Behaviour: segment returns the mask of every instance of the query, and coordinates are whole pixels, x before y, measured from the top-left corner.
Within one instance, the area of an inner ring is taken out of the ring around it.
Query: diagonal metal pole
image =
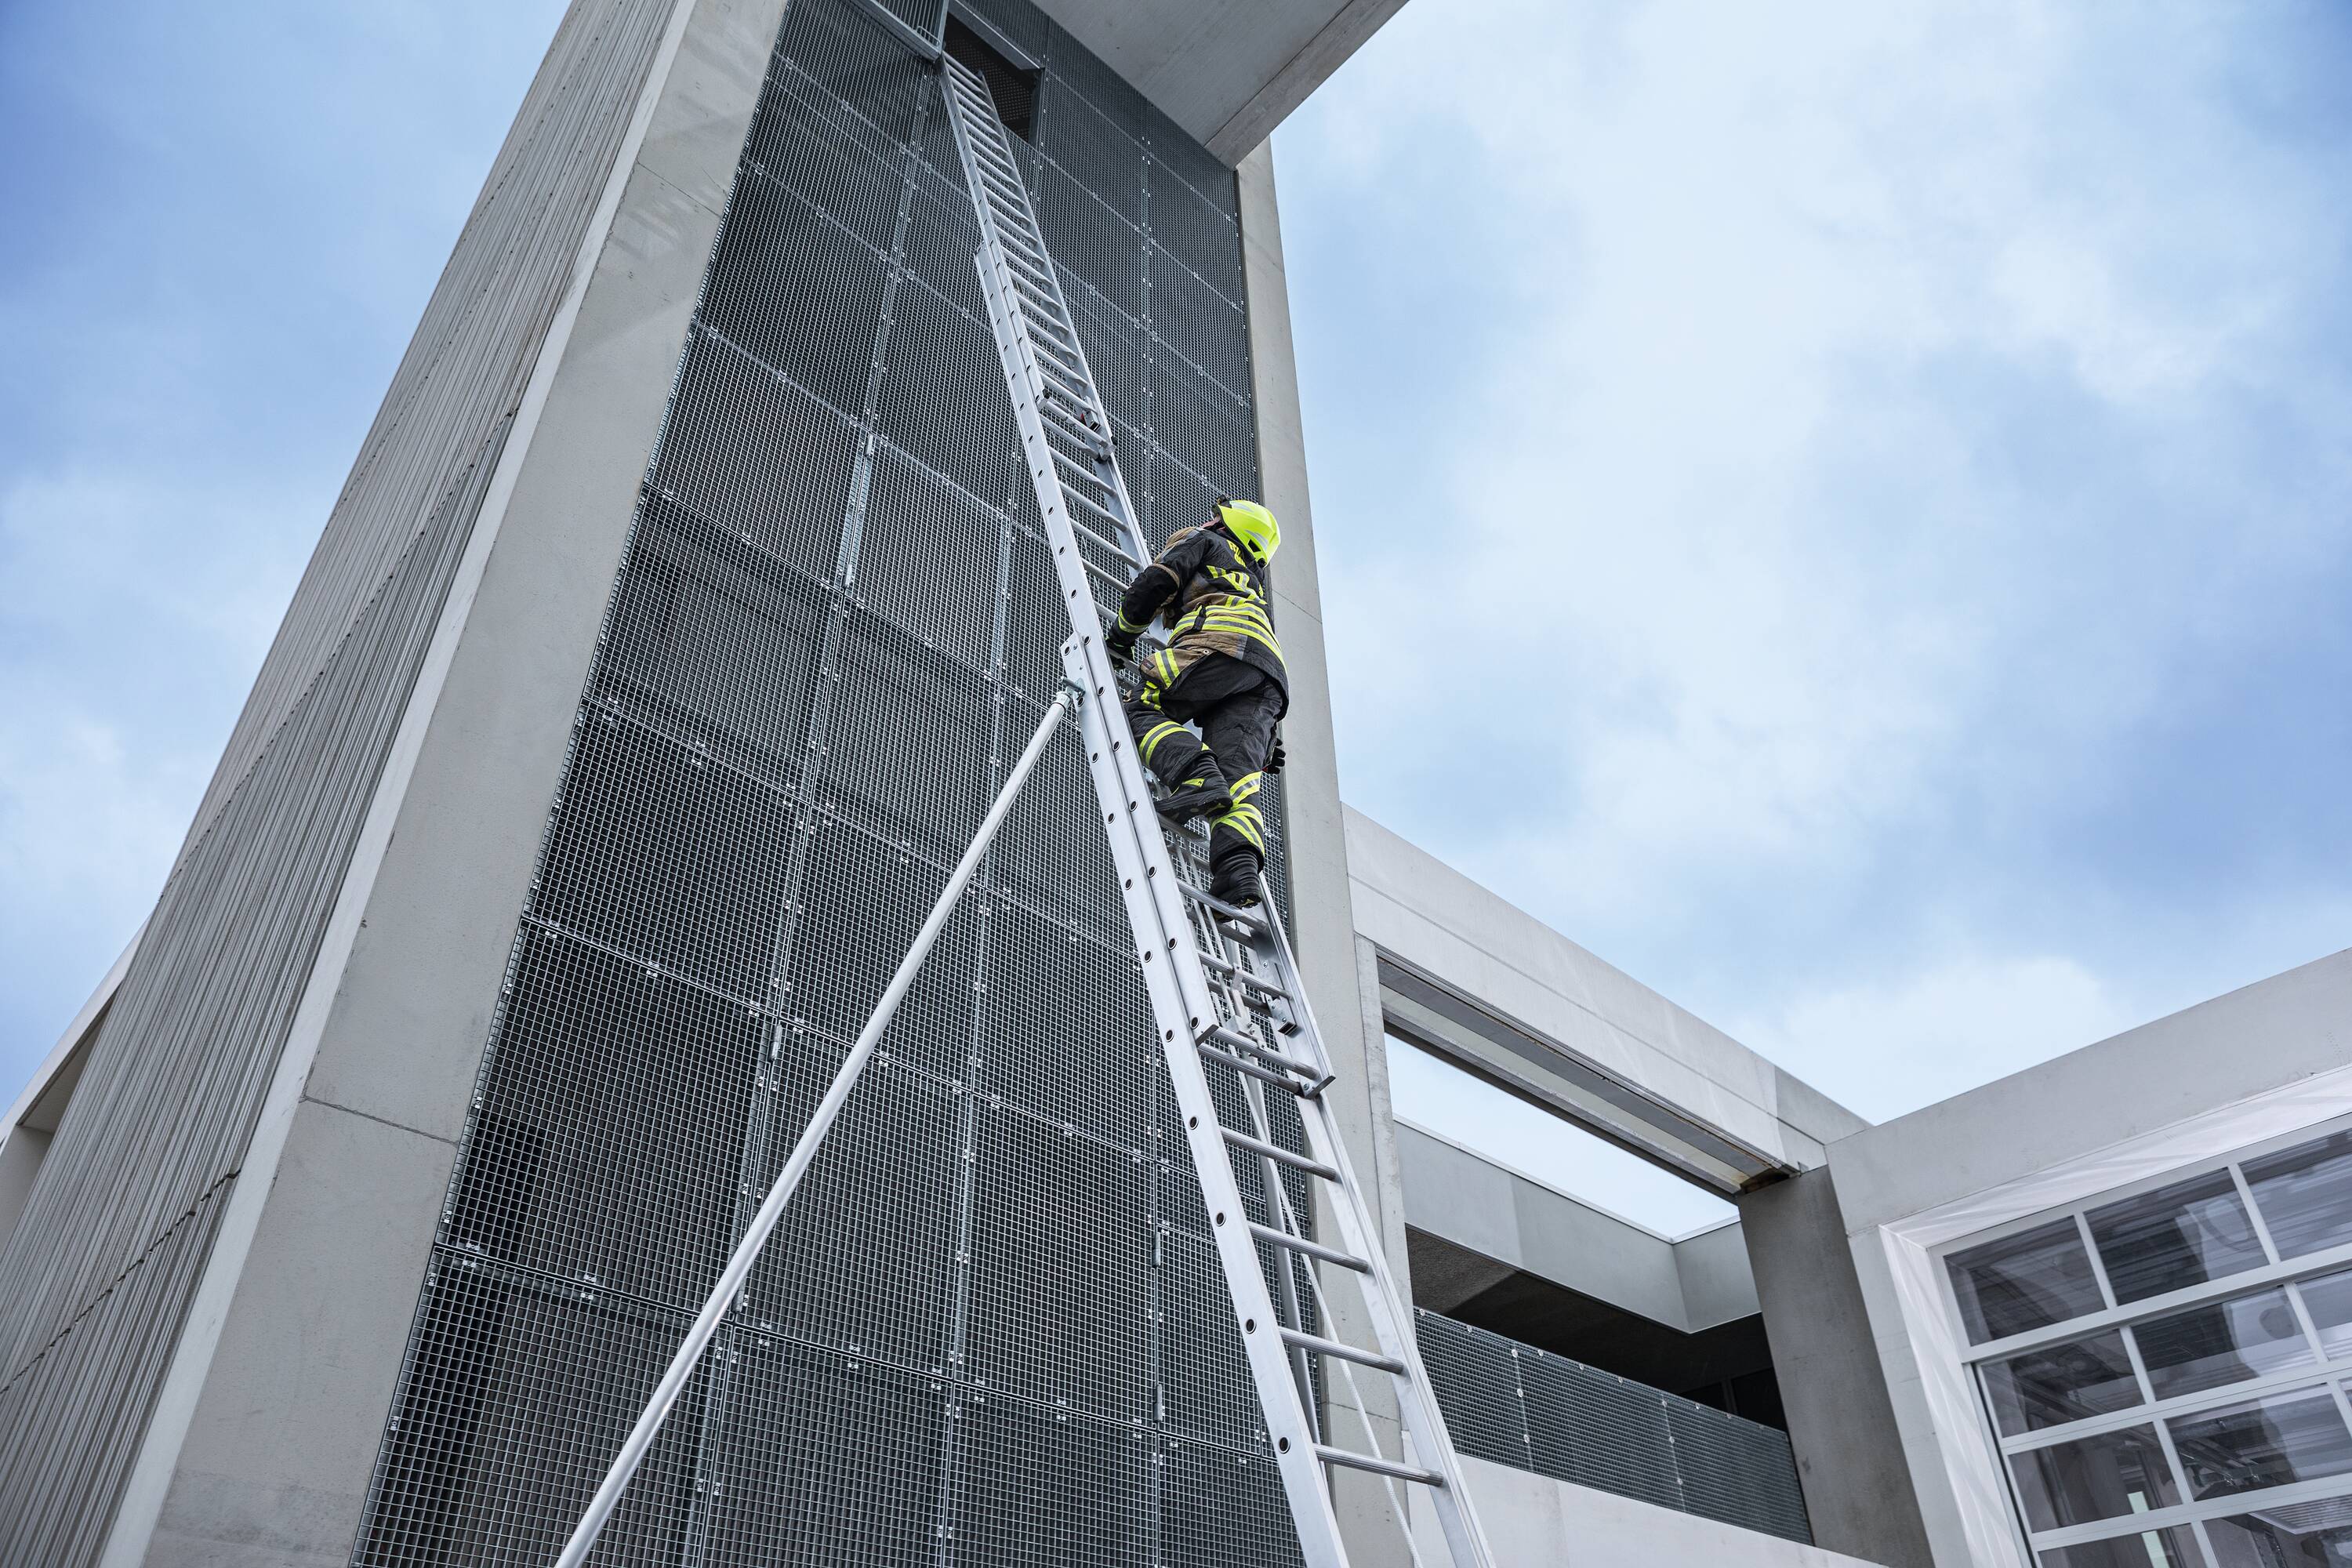
[[[1081,698],[1078,689],[1066,681],[1047,710],[844,1062],[604,1478],[556,1562],[556,1568],[581,1568],[702,1357],[887,1026],[1054,733]]]

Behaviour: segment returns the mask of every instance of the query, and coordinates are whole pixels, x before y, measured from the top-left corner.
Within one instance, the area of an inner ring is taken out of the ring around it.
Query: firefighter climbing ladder
[[[1074,636],[1063,651],[1067,679],[1082,690],[1081,730],[1166,1060],[1254,1380],[1308,1568],[1340,1568],[1348,1561],[1325,1482],[1325,1466],[1347,1466],[1428,1488],[1455,1568],[1491,1568],[1492,1561],[1465,1498],[1456,1458],[1413,1342],[1411,1318],[1382,1257],[1376,1223],[1351,1169],[1325,1092],[1332,1074],[1272,898],[1250,911],[1225,908],[1199,889],[1199,856],[1188,850],[1181,877],[1120,713],[1090,577],[1118,592],[1149,558],[1114,452],[1111,429],[1002,121],[982,76],[949,56],[942,59],[947,100],[983,240],[976,263]],[[1320,1361],[1351,1381],[1361,1367],[1391,1382],[1411,1455],[1395,1458],[1328,1441],[1319,1427],[1311,1364]],[[1356,1276],[1373,1350],[1315,1332],[1336,1315],[1322,1301],[1319,1279],[1332,1273]],[[1338,1246],[1313,1240],[1281,1177],[1293,1172],[1324,1192]],[[1223,1124],[1206,1078],[1210,1061],[1238,1076],[1251,1126],[1241,1131]],[[1250,1220],[1228,1149],[1257,1164],[1272,1224]],[[1304,1153],[1279,1144],[1268,1118],[1267,1094],[1289,1098],[1306,1131]],[[1261,1269],[1261,1245],[1277,1267]]]
[[[996,799],[557,1561],[557,1568],[580,1568],[716,1331],[926,957],[1059,724],[1075,709],[1171,1083],[1244,1351],[1307,1568],[1346,1568],[1349,1561],[1325,1478],[1332,1466],[1381,1476],[1404,1518],[1404,1486],[1426,1488],[1452,1568],[1494,1568],[1370,1214],[1326,1097],[1334,1077],[1272,897],[1250,910],[1209,897],[1198,836],[1163,830],[1119,707],[1116,673],[1104,649],[1092,578],[1118,593],[1150,557],[1115,456],[1111,429],[1003,125],[983,78],[951,58],[941,58],[944,93],[983,239],[975,262],[1074,636],[1063,647],[1066,679]],[[1407,1449],[1393,1458],[1379,1451],[1369,1421],[1353,1421],[1368,1447],[1348,1447],[1322,1428],[1317,1368],[1337,1371],[1359,1411],[1370,1408],[1360,1369],[1391,1387]],[[1318,1331],[1339,1315],[1323,1282],[1339,1275],[1356,1280],[1370,1348]],[[1322,1193],[1334,1237],[1319,1240],[1290,1194],[1294,1178]],[[1248,1125],[1228,1126],[1210,1087],[1211,1063],[1231,1075]],[[1255,1170],[1267,1224],[1253,1216],[1236,1174],[1235,1156]],[[1304,1149],[1282,1142],[1270,1094],[1295,1107]]]

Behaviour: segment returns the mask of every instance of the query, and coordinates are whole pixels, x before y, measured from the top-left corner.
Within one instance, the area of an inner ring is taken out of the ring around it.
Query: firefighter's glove
[[[1133,660],[1137,644],[1137,634],[1123,631],[1115,627],[1105,636],[1105,652],[1115,668],[1123,668]]]
[[[1280,774],[1286,762],[1286,752],[1281,739],[1278,734],[1274,741],[1270,752],[1263,772],[1269,775]]]

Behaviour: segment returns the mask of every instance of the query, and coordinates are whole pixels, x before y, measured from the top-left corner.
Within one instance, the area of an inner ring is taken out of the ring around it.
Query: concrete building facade
[[[1259,493],[1285,521],[1275,611],[1295,679],[1273,862],[1339,1079],[1333,1087],[1487,1528],[1505,1563],[2227,1567],[2352,1561],[2352,1429],[2339,1366],[2352,1342],[2347,954],[1878,1128],[1340,803],[1269,132],[1399,0],[574,0],[385,400],[153,914],[0,1125],[0,1564],[520,1563],[549,1561],[1054,686],[1060,620],[970,260],[978,240],[927,56],[943,45],[990,73],[1155,540],[1227,493]],[[1297,1555],[1163,1085],[1075,742],[1051,753],[606,1541],[612,1562],[1277,1564]],[[1391,1096],[1389,1051],[1411,1047],[1737,1206],[1736,1222],[1666,1237],[1419,1127]],[[1429,1525],[1360,1477],[1339,1496],[1356,1562],[1402,1564]],[[1326,1391],[1334,1425],[1395,1423]]]

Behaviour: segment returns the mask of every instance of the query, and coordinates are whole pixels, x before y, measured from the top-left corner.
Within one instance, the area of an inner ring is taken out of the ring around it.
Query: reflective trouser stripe
[[[1263,781],[1263,772],[1253,772],[1230,784],[1232,805],[1212,816],[1213,826],[1232,828],[1263,857],[1265,850],[1263,817],[1253,801]]]
[[[1147,765],[1150,763],[1154,752],[1161,742],[1171,735],[1184,733],[1183,726],[1171,721],[1163,721],[1149,731],[1139,743],[1142,757]]]

